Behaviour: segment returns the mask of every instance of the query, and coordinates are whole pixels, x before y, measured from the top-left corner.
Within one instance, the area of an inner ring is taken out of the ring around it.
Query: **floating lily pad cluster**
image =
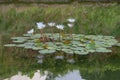
[[[3,46],[10,47],[22,47],[26,49],[28,49],[37,50],[38,52],[39,53],[43,55],[46,54],[51,54],[59,52],[61,52],[65,53],[69,55],[75,54],[82,55],[87,55],[87,54],[96,52],[101,53],[107,53],[112,52],[109,48],[113,46],[120,46],[120,42],[119,44],[115,37],[111,36],[95,35],[90,35],[78,34],[74,34],[72,33],[72,29],[74,25],[75,19],[74,19],[71,18],[67,20],[68,22],[67,26],[71,29],[69,29],[69,34],[64,34],[64,32],[63,31],[65,26],[61,24],[57,24],[53,22],[46,24],[42,22],[38,22],[37,25],[37,29],[41,30],[40,31],[40,33],[36,34],[33,28],[26,33],[28,34],[23,34],[23,37],[11,37],[13,44],[7,44]],[[43,29],[47,27],[52,27],[50,28],[51,33],[45,33]],[[54,27],[55,27],[59,30],[58,33],[54,33],[53,28]],[[64,58],[60,56],[56,57],[57,58]],[[75,61],[68,60],[68,62],[73,62]],[[43,61],[39,60],[39,64],[40,63]]]
[[[66,36],[65,38],[61,38],[61,39],[59,42],[59,33],[56,33],[52,35],[53,34],[48,33],[44,34],[55,41],[41,42],[40,37],[43,35],[39,34],[23,34],[23,37],[14,37],[10,38],[12,39],[12,44],[7,44],[3,46],[10,47],[16,47],[28,49],[37,50],[39,54],[38,57],[38,63],[42,63],[43,61],[42,57],[41,56],[41,55],[52,54],[57,54],[57,52],[62,52],[67,54],[70,55],[76,54],[81,55],[87,55],[87,54],[96,52],[101,53],[107,53],[112,52],[109,48],[113,46],[120,46],[120,43],[112,36],[93,35],[74,34],[72,34],[73,38],[71,39],[70,37]],[[61,55],[54,57],[57,59],[62,59],[65,57]],[[68,59],[67,61],[71,63],[76,62],[72,59]],[[67,35],[69,34],[64,34]],[[62,37],[62,35],[60,36],[61,37]]]
[[[70,39],[66,37],[67,38],[63,38],[61,41],[57,41],[59,40],[58,34],[59,35],[58,33],[54,34],[52,38],[55,40],[52,42],[45,42],[45,43],[40,41],[41,34],[24,34],[23,37],[12,37],[11,39],[13,40],[13,44],[7,44],[3,46],[10,47],[22,47],[26,49],[29,49],[36,50],[41,54],[50,54],[58,52],[56,51],[61,51],[68,54],[72,54],[87,55],[89,53],[97,52],[101,53],[105,53],[112,52],[109,48],[113,46],[120,46],[120,42],[119,44],[118,42],[113,36],[109,36],[95,35],[91,35],[75,34],[71,34],[73,35],[73,39]],[[50,33],[46,33],[47,36],[51,37],[51,34]]]

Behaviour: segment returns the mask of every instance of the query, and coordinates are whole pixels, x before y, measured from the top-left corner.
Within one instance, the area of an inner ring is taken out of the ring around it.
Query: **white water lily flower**
[[[38,21],[37,26],[38,29],[42,29],[47,25],[43,24],[43,22],[39,22]]]
[[[68,27],[72,28],[73,26],[73,24],[68,24],[67,23]]]
[[[64,26],[65,25],[57,25],[56,27],[59,29],[63,30]]]
[[[34,33],[34,29],[32,29],[27,32],[29,34],[33,34]]]
[[[72,23],[76,21],[75,20],[74,18],[71,18],[67,19],[67,20]]]
[[[55,23],[53,22],[51,22],[47,24],[51,27],[55,26]]]

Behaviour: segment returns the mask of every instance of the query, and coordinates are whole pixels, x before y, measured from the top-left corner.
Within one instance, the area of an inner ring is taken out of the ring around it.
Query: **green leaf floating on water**
[[[93,53],[97,51],[90,49],[89,49],[86,51]]]
[[[14,43],[23,43],[28,40],[26,39],[28,38],[17,37],[19,38],[15,37],[17,38],[12,38]]]
[[[26,40],[30,38],[28,37],[11,37],[11,39],[16,40],[26,39]]]
[[[6,44],[3,46],[8,47],[15,47],[17,45],[15,44]]]
[[[24,43],[25,47],[23,48],[30,49],[31,49],[35,46],[34,43],[26,42],[28,43]]]
[[[43,50],[45,48],[33,46],[32,49],[35,50]]]
[[[60,47],[63,49],[69,49],[70,47],[71,46],[64,45]]]
[[[87,44],[85,48],[88,49],[95,49],[96,48],[94,43],[90,43],[88,44]]]
[[[90,52],[84,51],[74,51],[75,54],[84,55],[86,55]]]
[[[115,44],[118,46],[120,46],[120,43]]]
[[[77,51],[85,50],[85,48],[83,47],[71,47],[70,49],[74,51],[78,50]]]
[[[56,52],[56,50],[52,49],[42,49],[44,50],[40,50],[39,53],[42,54],[51,54]]]
[[[22,40],[15,40],[12,42],[17,43],[22,43],[26,41]]]
[[[69,49],[62,49],[62,51],[68,54],[73,54],[74,53],[73,50]]]
[[[100,52],[104,53],[113,52],[111,50],[104,48],[98,48],[97,47],[96,52]]]
[[[80,44],[80,42],[78,41],[72,41],[71,44],[76,45]]]
[[[17,44],[16,47],[25,47],[25,44]]]

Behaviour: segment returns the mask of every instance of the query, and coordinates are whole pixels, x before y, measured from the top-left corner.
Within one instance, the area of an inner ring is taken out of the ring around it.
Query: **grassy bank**
[[[54,22],[66,24],[66,19],[72,17],[76,19],[75,27],[74,28],[74,32],[76,33],[93,34],[97,34],[112,35],[119,36],[120,34],[120,10],[119,12],[120,5],[113,4],[109,5],[105,6],[107,5],[87,4],[89,5],[75,4],[72,4],[68,5],[27,5],[29,6],[21,5],[12,5],[0,6],[0,12],[1,10],[0,17],[0,33],[7,33],[5,32],[12,33],[24,33],[31,28],[37,27],[36,26],[36,22],[40,21],[44,21],[46,23],[52,21],[56,21]]]

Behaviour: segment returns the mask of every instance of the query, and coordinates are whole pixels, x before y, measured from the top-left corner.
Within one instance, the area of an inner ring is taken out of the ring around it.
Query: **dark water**
[[[120,49],[119,47],[115,47],[111,48],[113,52],[111,53],[103,54],[105,53],[90,53],[92,54],[82,56],[78,55],[75,55],[70,58],[75,60],[75,63],[69,63],[66,58],[64,59],[55,59],[55,55],[45,55],[45,57],[42,64],[38,64],[37,61],[37,57],[36,59],[37,52],[30,50],[26,50],[22,48],[7,48],[3,46],[5,44],[10,42],[10,38],[9,36],[7,37],[2,36],[0,40],[0,77],[3,78],[9,77],[15,74],[17,74],[18,71],[20,71],[24,73],[29,73],[30,76],[32,76],[35,71],[39,69],[42,71],[44,71],[46,70],[50,72],[50,78],[47,80],[120,80]]]

